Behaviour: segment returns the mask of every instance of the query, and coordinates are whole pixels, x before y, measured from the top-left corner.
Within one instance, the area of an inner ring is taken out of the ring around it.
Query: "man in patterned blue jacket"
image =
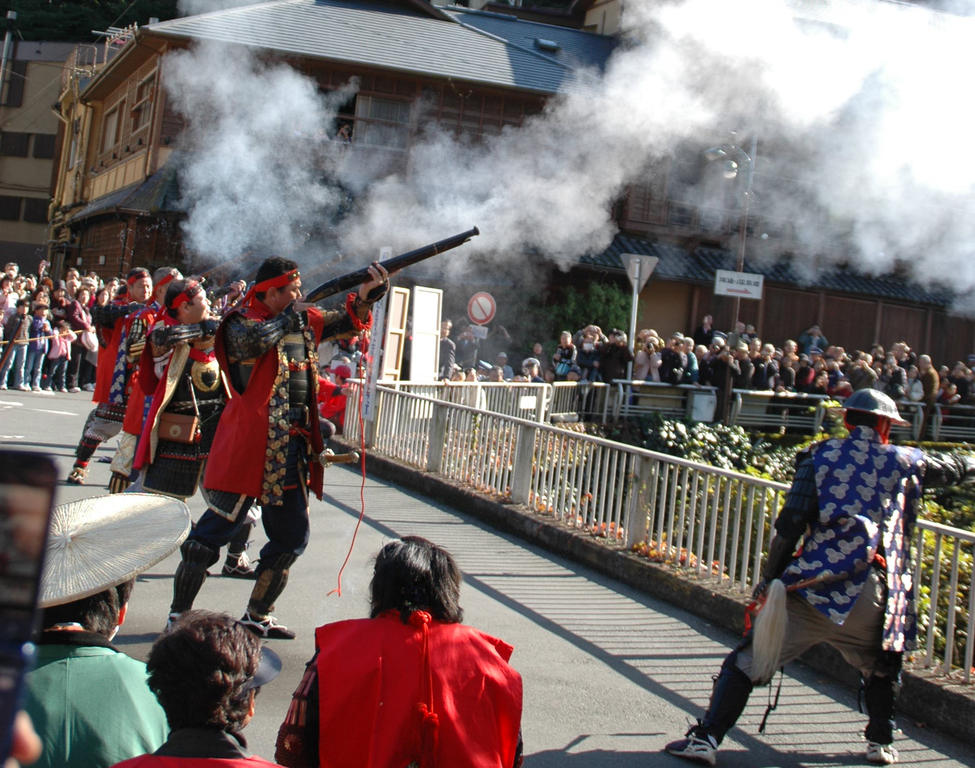
[[[845,402],[848,437],[821,442],[797,458],[795,479],[776,522],[762,581],[754,592],[761,596],[770,580],[781,579],[788,590],[786,632],[776,668],[787,663],[822,641],[834,646],[863,676],[868,722],[865,732],[868,763],[891,764],[898,759],[893,745],[894,705],[904,651],[914,649],[916,633],[910,545],[921,488],[958,484],[975,480],[975,459],[969,456],[924,454],[918,449],[892,446],[887,442],[892,422],[904,423],[893,400],[874,389],[855,391]],[[754,684],[766,684],[768,679],[755,679],[750,635],[726,658],[715,681],[708,712],[682,739],[666,745],[667,752],[699,763],[715,765],[718,745],[743,711]]]

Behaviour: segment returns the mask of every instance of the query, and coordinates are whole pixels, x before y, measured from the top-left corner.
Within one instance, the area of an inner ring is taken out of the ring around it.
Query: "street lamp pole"
[[[738,179],[741,192],[741,207],[736,254],[736,272],[743,273],[744,269],[747,241],[748,221],[754,173],[754,163],[757,152],[757,139],[752,136],[749,153],[734,144],[727,144],[705,150],[705,156],[709,161],[722,160],[725,166],[724,176],[729,179]],[[731,382],[731,370],[728,366],[723,389],[723,396],[719,403],[723,418],[727,422],[730,408]],[[734,298],[734,327],[737,339],[737,329],[740,318],[741,297],[737,294]],[[742,164],[745,169],[745,177],[741,180]]]
[[[727,144],[711,148],[705,151],[705,157],[710,161],[721,160],[724,164],[724,176],[729,179],[738,179],[741,198],[741,207],[736,254],[736,271],[740,273],[744,271],[749,213],[754,173],[754,164],[757,152],[757,139],[752,137],[748,153],[736,144]],[[740,319],[740,297],[736,296],[734,300],[734,322],[736,326]],[[744,178],[740,177],[744,166]]]

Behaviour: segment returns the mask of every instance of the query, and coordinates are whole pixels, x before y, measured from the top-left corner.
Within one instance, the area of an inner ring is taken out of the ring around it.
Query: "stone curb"
[[[613,549],[584,532],[535,515],[521,505],[501,502],[431,473],[419,470],[367,451],[366,461],[369,472],[471,515],[495,528],[570,559],[654,597],[676,605],[697,616],[736,633],[742,633],[745,599],[696,582],[666,567],[625,551]],[[898,711],[924,726],[934,728],[962,741],[975,742],[975,686],[946,682],[921,669],[904,672],[902,688],[898,700]],[[821,645],[804,655],[801,660],[815,670],[825,673],[856,690],[860,675],[831,648]],[[359,447],[339,440],[332,440],[353,450]]]

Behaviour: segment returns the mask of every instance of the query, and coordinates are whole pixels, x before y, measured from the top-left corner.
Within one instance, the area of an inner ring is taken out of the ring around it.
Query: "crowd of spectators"
[[[104,282],[94,272],[83,276],[77,269],[68,268],[63,279],[54,280],[47,271],[47,263],[42,261],[38,274],[22,274],[17,263],[7,263],[0,278],[0,311],[2,315],[2,345],[0,349],[0,389],[42,392],[77,392],[94,390],[95,361],[98,343],[90,312],[96,302],[107,303],[120,284],[119,280]]]
[[[557,341],[537,341],[519,352],[505,327],[498,325],[485,335],[483,329],[467,324],[455,335],[449,319],[441,325],[439,378],[452,381],[608,382],[618,379],[675,384],[702,384],[724,389],[744,389],[815,394],[843,398],[859,388],[875,387],[897,400],[908,400],[932,405],[975,404],[975,355],[936,368],[928,355],[918,354],[903,340],[886,347],[876,343],[870,350],[849,350],[828,340],[817,324],[778,345],[760,340],[753,327],[740,322],[733,331],[719,331],[708,314],[692,333],[678,331],[666,336],[650,328],[640,330],[631,344],[623,330],[588,325],[574,331],[564,330]],[[76,392],[93,390],[98,337],[90,312],[95,305],[109,303],[125,285],[119,277],[105,281],[92,271],[83,275],[75,268],[66,269],[63,279],[53,279],[42,260],[38,274],[22,274],[16,263],[7,263],[0,278],[0,308],[3,334],[0,349],[0,389]],[[240,280],[215,304],[237,301],[247,285]],[[356,365],[361,349],[336,349],[341,363]]]
[[[450,321],[444,321],[441,331],[441,379],[453,381],[559,381],[608,382],[617,379],[673,384],[712,385],[720,390],[739,389],[823,395],[842,399],[858,389],[874,387],[896,400],[943,404],[975,404],[975,355],[936,368],[929,355],[919,354],[905,341],[894,341],[888,348],[876,343],[868,350],[849,350],[828,340],[818,325],[811,326],[796,337],[774,345],[759,338],[753,326],[739,323],[728,333],[714,328],[711,316],[705,316],[693,333],[678,331],[666,336],[653,329],[641,329],[631,346],[624,331],[615,328],[605,332],[595,324],[562,333],[556,343],[537,342],[519,356],[497,348],[475,337],[474,326],[465,326],[454,340]]]

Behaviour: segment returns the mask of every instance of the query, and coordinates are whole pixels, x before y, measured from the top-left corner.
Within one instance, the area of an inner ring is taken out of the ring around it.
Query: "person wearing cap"
[[[905,424],[891,398],[874,389],[855,391],[845,402],[845,423],[850,435],[818,443],[797,456],[795,478],[775,523],[761,582],[753,593],[758,600],[768,593],[769,600],[758,621],[775,599],[788,618],[779,644],[753,645],[751,633],[726,658],[715,681],[708,710],[683,739],[667,744],[666,751],[696,762],[715,765],[718,745],[740,716],[754,686],[767,684],[774,671],[822,641],[832,645],[862,675],[868,719],[866,761],[877,764],[893,764],[898,756],[893,741],[895,696],[904,652],[915,648],[916,628],[910,545],[922,489],[975,481],[975,459],[965,454],[936,454],[888,444],[891,424]]]
[[[537,358],[531,357],[523,359],[522,366],[522,372],[529,382],[534,383],[545,383],[545,379],[540,376],[541,364]]]
[[[514,372],[508,361],[508,356],[506,352],[501,351],[496,355],[495,366],[501,368],[502,372],[502,380],[509,381],[514,377]]]
[[[165,741],[167,730],[165,714],[148,689],[145,664],[119,651],[111,643],[124,620],[136,576],[172,553],[186,535],[191,523],[186,505],[169,499],[144,495],[125,498],[104,496],[58,505],[52,514],[39,598],[41,613],[35,666],[26,678],[25,707],[44,746],[37,766],[55,768],[105,768],[121,760],[156,749]],[[147,529],[154,533],[147,541]]]
[[[513,646],[463,623],[460,602],[461,571],[448,551],[422,537],[409,536],[386,543],[376,556],[370,591],[370,618],[333,622],[315,630],[316,652],[294,694],[292,703],[278,733],[275,758],[281,765],[298,767],[325,766],[332,768],[386,768],[415,765],[460,768],[516,768],[522,764],[521,722],[523,689],[521,675],[509,665]]]
[[[67,479],[68,483],[80,485],[86,480],[88,463],[98,446],[118,434],[122,429],[131,387],[131,378],[145,341],[145,333],[137,326],[134,335],[130,333],[136,315],[152,297],[152,279],[148,270],[140,267],[130,270],[126,278],[125,295],[114,299],[104,305],[96,305],[92,311],[92,318],[107,343],[99,349],[93,400],[95,407],[89,414],[83,427],[82,436],[76,449],[76,459]]]
[[[167,289],[174,279],[183,278],[179,270],[171,267],[163,267],[154,271],[152,279],[153,291],[151,301],[132,315],[127,338],[127,361],[132,367],[129,383],[129,392],[126,402],[126,410],[116,452],[111,464],[110,492],[115,493],[123,492],[131,483],[135,453],[142,430],[149,400],[155,387],[145,388],[139,382],[142,368],[141,363],[147,344],[149,334],[163,306]]]
[[[164,710],[169,727],[168,739],[150,754],[143,754],[118,763],[115,768],[159,768],[177,766],[191,768],[259,768],[275,764],[249,753],[242,731],[254,716],[256,695],[261,687],[278,676],[282,661],[272,650],[261,647],[257,637],[228,615],[204,611],[190,611],[154,643],[147,662],[148,686]]]
[[[369,278],[346,297],[344,310],[324,311],[316,307],[299,308],[294,306],[301,296],[301,278],[295,261],[271,256],[258,267],[255,284],[241,304],[224,317],[216,333],[214,351],[222,372],[226,377],[231,394],[217,427],[205,469],[204,486],[208,507],[181,549],[182,560],[175,574],[169,622],[190,609],[206,577],[208,567],[219,559],[219,552],[247,522],[247,510],[256,502],[262,506],[262,520],[269,542],[262,548],[254,586],[241,622],[263,637],[291,639],[295,634],[270,614],[287,583],[290,568],[306,548],[309,532],[308,491],[321,500],[325,450],[317,413],[318,347],[322,341],[354,337],[371,326],[371,304],[381,298],[389,287],[386,270],[376,262],[368,268]]]

